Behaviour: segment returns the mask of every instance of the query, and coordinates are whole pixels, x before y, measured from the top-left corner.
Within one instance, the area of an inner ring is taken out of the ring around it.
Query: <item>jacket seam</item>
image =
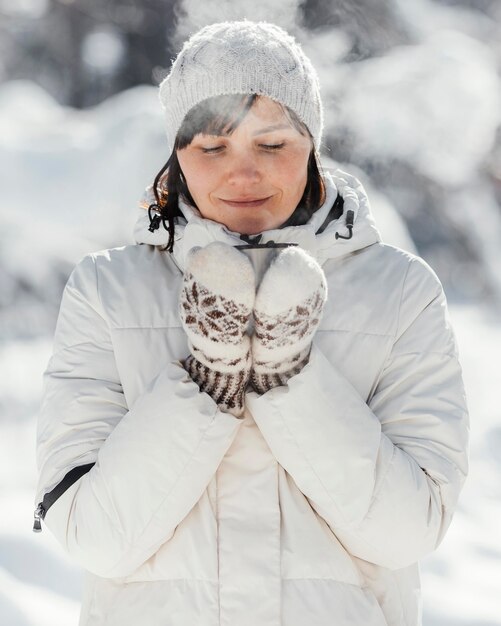
[[[96,257],[92,257],[94,262],[93,265],[94,265],[95,279],[95,286],[96,294],[100,307],[104,314],[105,310],[101,296],[99,286],[99,278],[97,268],[97,259]],[[106,323],[108,327],[109,330],[110,328],[109,320],[103,315],[103,319]]]
[[[398,357],[407,356],[425,356],[434,355],[436,356],[447,357],[454,360],[456,360],[458,356],[454,353],[442,351],[429,350],[425,352],[411,351],[403,352],[394,355]]]
[[[357,588],[358,589],[364,589],[369,587],[366,585],[359,585],[355,583],[351,583],[337,579],[332,577],[310,576],[299,576],[297,577],[282,577],[281,580],[284,581],[293,581],[312,580],[316,580],[333,582],[337,584],[341,584]]]
[[[359,524],[363,522],[369,514],[372,507],[379,499],[379,495],[382,489],[387,477],[389,471],[395,460],[396,454],[396,446],[388,436],[381,430],[381,436],[388,439],[392,446],[392,455],[387,464],[383,474],[380,480],[378,489],[373,491],[372,497],[367,510],[365,514]]]
[[[156,579],[136,580],[127,580],[127,577],[118,577],[113,580],[118,580],[122,583],[128,585],[136,584],[153,583],[158,582],[158,583],[183,581],[192,582],[196,582],[209,583],[215,585],[219,584],[219,580],[208,579],[204,579],[192,577],[161,578]]]
[[[333,328],[319,328],[315,334],[326,333],[350,333],[354,335],[358,335],[371,336],[385,338],[393,338],[395,335],[391,333],[382,333],[370,332],[358,330],[349,329]]]
[[[411,266],[412,260],[408,264],[406,270],[402,283],[398,310],[397,317],[397,321],[394,335],[393,336],[396,341],[399,335],[401,312],[402,308],[403,298],[406,283],[409,271]]]
[[[96,309],[83,294],[80,290],[72,286],[68,287],[69,289],[73,290],[77,297],[93,310],[106,325],[108,329],[108,333],[110,337],[110,344],[111,342],[111,335],[110,333],[111,329],[108,318],[103,314],[105,310],[99,291],[99,282],[97,268],[97,259],[91,254],[87,255],[93,262],[95,278],[95,289],[98,302],[101,309],[101,312]],[[55,356],[60,354],[66,350],[85,345],[93,345],[93,342],[89,341],[85,341],[70,345],[66,345],[58,350],[54,351],[50,360],[52,360]],[[116,358],[115,363],[116,365]]]
[[[51,357],[51,361],[54,357],[61,355],[60,354],[65,352],[67,350],[73,349],[81,346],[90,345],[95,345],[94,342],[89,341],[85,341],[83,342],[79,342],[75,344],[67,345],[66,345],[53,353]]]
[[[163,329],[161,330],[170,329],[182,329],[182,325],[176,326],[173,325],[169,326],[113,326],[110,325],[110,331],[131,330],[150,330]]]
[[[415,259],[411,259],[407,266],[402,284],[395,331],[393,335],[387,335],[393,339],[393,344],[388,347],[387,354],[382,362],[378,373],[375,379],[374,385],[370,394],[366,401],[370,409],[370,403],[381,381],[381,379],[389,363],[396,344],[403,333],[399,333],[401,318],[401,313],[406,282],[411,266]],[[425,354],[436,354],[442,356],[445,354],[454,357],[454,354],[430,351]],[[398,356],[418,354],[423,354],[418,352],[408,352]],[[430,305],[439,296],[437,294],[422,310]]]
[[[404,599],[402,595],[402,591],[397,579],[395,577],[394,571],[392,570],[391,575],[393,582],[395,588],[396,586],[399,599],[400,599],[401,615],[404,621],[404,626],[410,626],[407,618],[407,612],[405,608]]]
[[[109,317],[104,315],[106,310],[103,303],[100,292],[99,285],[99,277],[97,269],[97,257],[94,257],[95,283],[96,295],[103,313],[102,318],[106,325],[108,333],[109,341],[111,349],[111,353],[118,379],[118,383],[122,389],[122,395],[123,393],[123,387],[116,356],[115,349],[112,339],[111,332],[111,327]]]

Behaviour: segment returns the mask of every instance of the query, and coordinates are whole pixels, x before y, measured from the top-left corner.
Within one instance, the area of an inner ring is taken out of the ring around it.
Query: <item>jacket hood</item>
[[[275,244],[292,243],[299,245],[313,256],[322,265],[328,259],[340,257],[380,241],[381,237],[372,215],[367,195],[360,181],[354,176],[340,169],[329,170],[324,168],[324,180],[326,188],[326,197],[324,202],[306,224],[268,230],[249,238],[261,244],[271,244],[268,249],[264,248],[244,250],[257,267],[260,258],[269,260],[268,254]],[[228,229],[222,224],[202,217],[199,211],[180,199],[179,206],[185,218],[177,218],[173,255],[176,263],[183,271],[187,254],[195,246],[203,247],[216,240],[222,241],[234,246],[244,246],[248,241],[242,239],[241,235]],[[141,200],[139,212],[134,231],[135,242],[163,246],[168,243],[168,233],[161,222],[159,228],[153,232],[149,231],[150,221],[147,208],[155,201],[151,185],[145,191]],[[342,199],[342,203],[336,201],[339,195]]]

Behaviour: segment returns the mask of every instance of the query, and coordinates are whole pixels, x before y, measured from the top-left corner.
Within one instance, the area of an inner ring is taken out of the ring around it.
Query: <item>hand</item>
[[[300,372],[309,359],[312,339],[321,319],[325,302],[327,298],[327,285],[324,273],[317,261],[302,249],[297,247],[290,247],[281,252],[274,260],[262,279],[255,301],[254,309],[255,329],[251,344],[253,364],[250,378],[251,386],[259,393],[264,393],[274,387],[286,384],[290,378]]]
[[[252,264],[244,254],[223,242],[213,242],[205,247],[192,249],[188,255],[180,298],[179,311],[183,327],[188,336],[190,354],[184,363],[184,367],[202,391],[209,394],[221,410],[231,413],[238,417],[243,414],[245,389],[249,380],[251,365],[250,340],[246,333],[255,298],[255,277]]]

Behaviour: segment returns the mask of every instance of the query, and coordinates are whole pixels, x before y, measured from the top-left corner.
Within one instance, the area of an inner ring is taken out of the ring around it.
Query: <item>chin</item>
[[[247,223],[245,224],[239,223],[237,224],[226,226],[231,230],[240,234],[247,235],[254,235],[259,234],[265,231],[274,229],[280,226],[264,221],[257,223],[255,222],[251,224]]]
[[[245,235],[256,235],[261,233],[266,230],[269,230],[269,228],[237,228],[233,229],[229,229],[240,234]]]

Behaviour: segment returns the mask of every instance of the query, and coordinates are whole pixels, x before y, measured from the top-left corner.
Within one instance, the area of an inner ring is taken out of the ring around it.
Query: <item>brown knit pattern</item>
[[[271,316],[255,310],[254,315],[255,322],[254,341],[255,348],[266,348],[272,354],[272,349],[287,346],[291,347],[291,356],[278,360],[274,359],[264,360],[256,358],[254,353],[250,382],[253,389],[259,393],[264,393],[275,387],[285,385],[289,379],[299,373],[308,362],[311,349],[311,342],[303,349],[298,352],[293,352],[294,345],[300,341],[304,344],[304,340],[308,338],[312,339],[321,319],[324,303],[324,291],[322,286],[307,299],[279,315]]]
[[[279,315],[268,315],[260,311],[254,310],[255,328],[254,333],[260,344],[267,349],[291,345],[302,339],[307,335],[313,335],[315,328],[320,321],[323,308],[323,290],[318,290],[313,293],[311,297]]]
[[[219,372],[203,364],[191,355],[184,361],[184,366],[191,378],[198,386],[201,391],[207,393],[214,401],[222,411],[230,412],[239,417],[243,413],[245,389],[249,378],[249,369],[240,369],[235,374],[231,373]]]
[[[276,364],[266,363],[269,367],[269,372],[257,372],[253,369],[251,370],[250,385],[257,393],[262,394],[273,388],[287,384],[288,380],[301,372],[303,368],[308,362],[311,349],[311,344],[306,349],[295,355],[289,359],[287,359],[288,369],[280,372],[274,371],[274,366],[285,365],[284,361]]]
[[[244,305],[212,292],[197,281],[193,274],[187,271],[184,277],[184,282],[180,297],[180,314],[184,327],[191,339],[191,353],[185,361],[184,366],[201,391],[209,394],[221,410],[240,416],[243,412],[245,389],[249,378],[251,358],[249,349],[244,356],[233,358],[210,354],[205,344],[204,348],[197,347],[196,336],[202,337],[214,343],[214,347],[224,345],[237,345],[242,344],[251,310]],[[224,365],[223,370],[230,368],[231,372],[219,370]]]
[[[240,343],[245,332],[250,310],[244,305],[212,292],[199,283],[190,272],[186,272],[181,297],[182,314],[184,311],[184,321],[187,327],[194,332],[217,342],[236,344]]]

